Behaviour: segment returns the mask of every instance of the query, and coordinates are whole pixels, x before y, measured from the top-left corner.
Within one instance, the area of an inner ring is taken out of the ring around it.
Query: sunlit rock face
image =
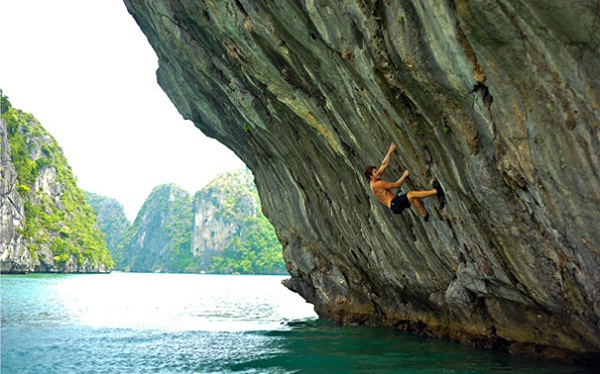
[[[268,1],[126,0],[127,6],[159,56],[158,81],[181,113],[206,134],[229,146],[253,170],[265,212],[276,227],[291,278],[286,285],[312,303],[320,316],[340,323],[374,325],[417,331],[486,347],[502,347],[517,353],[598,359],[600,348],[600,132],[600,5],[595,1],[387,1]],[[445,188],[448,203],[442,208],[434,198],[424,201],[432,219],[425,223],[414,209],[397,217],[372,197],[362,170],[366,164],[379,164],[391,141],[399,145],[386,177],[396,181],[406,167],[411,173],[404,189],[429,189],[435,176]]]

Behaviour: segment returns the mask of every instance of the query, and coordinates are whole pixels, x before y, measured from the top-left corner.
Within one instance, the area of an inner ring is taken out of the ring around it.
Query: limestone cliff
[[[5,273],[13,272],[16,273],[25,273],[32,270],[32,258],[22,234],[18,230],[22,227],[24,218],[24,203],[18,191],[18,177],[13,163],[11,159],[10,149],[8,141],[6,123],[4,119],[0,118],[0,229],[0,272]]]
[[[184,271],[187,265],[180,262],[186,262],[191,258],[190,253],[192,225],[192,199],[188,192],[173,184],[165,184],[154,188],[138,213],[134,222],[126,231],[122,241],[113,253],[116,263],[116,269],[120,270],[138,272],[169,272]]]
[[[285,267],[282,259],[281,248],[272,226],[260,210],[260,203],[252,174],[248,169],[222,173],[192,197],[184,190],[173,184],[156,186],[140,210],[133,224],[125,227],[126,222],[119,218],[122,214],[122,208],[116,201],[93,194],[87,195],[92,206],[96,209],[100,226],[119,270],[142,272],[166,272],[268,274],[285,274]]]
[[[212,181],[194,196],[194,222],[192,248],[195,257],[197,257],[203,269],[207,271],[212,263],[213,256],[220,255],[231,241],[233,236],[239,236],[241,229],[242,221],[236,216],[243,215],[250,215],[255,216],[259,208],[257,198],[253,198],[251,188],[254,184],[251,173],[247,171],[236,175],[230,173],[224,174]],[[233,210],[233,204],[237,205],[237,209]]]
[[[253,176],[247,168],[233,172],[226,172],[219,175],[194,196],[194,218],[192,238],[192,251],[201,271],[221,273],[266,274],[285,274],[285,269],[281,253],[281,246],[277,239],[272,226],[262,213],[260,203]]]
[[[600,347],[600,175],[600,8],[598,1],[468,1],[464,0],[258,1],[125,0],[128,8],[159,57],[158,80],[185,119],[234,150],[254,173],[265,212],[277,229],[291,278],[286,285],[312,303],[321,317],[344,323],[376,325],[413,330],[488,347],[503,347],[513,352],[560,357],[598,358]],[[433,200],[425,203],[433,218],[427,224],[413,211],[395,217],[372,197],[361,171],[366,164],[378,164],[392,141],[399,146],[387,176],[396,180],[404,168],[411,169],[406,189],[427,189],[436,176],[447,191],[447,204],[443,209]]]
[[[98,225],[103,234],[108,249],[111,253],[115,252],[119,244],[123,241],[126,231],[131,225],[126,216],[123,205],[115,199],[86,191],[85,196],[86,200],[94,210],[98,221]]]
[[[0,125],[0,273],[57,272],[109,272],[114,264],[103,240],[91,207],[86,203],[82,191],[78,188],[73,174],[57,142],[32,115],[10,107],[9,103],[4,100]]]

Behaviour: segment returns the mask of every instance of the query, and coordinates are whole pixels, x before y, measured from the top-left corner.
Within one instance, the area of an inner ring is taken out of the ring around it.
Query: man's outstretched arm
[[[381,165],[378,169],[379,173],[382,174],[388,166],[391,158],[391,154],[395,151],[396,147],[397,146],[393,143],[392,143],[386,155],[383,160]]]

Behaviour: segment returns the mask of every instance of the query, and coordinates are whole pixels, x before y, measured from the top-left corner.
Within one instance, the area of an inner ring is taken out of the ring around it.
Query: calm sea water
[[[596,373],[593,368],[562,365],[477,350],[440,340],[424,339],[408,334],[380,329],[339,326],[317,320],[311,306],[283,287],[279,276],[236,276],[114,273],[107,275],[1,275],[1,373],[291,373]]]

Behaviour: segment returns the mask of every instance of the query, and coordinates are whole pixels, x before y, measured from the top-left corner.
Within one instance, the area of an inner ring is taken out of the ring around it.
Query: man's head
[[[366,179],[372,180],[373,174],[373,172],[377,170],[377,167],[373,166],[367,166],[364,171],[364,175],[368,178]]]

